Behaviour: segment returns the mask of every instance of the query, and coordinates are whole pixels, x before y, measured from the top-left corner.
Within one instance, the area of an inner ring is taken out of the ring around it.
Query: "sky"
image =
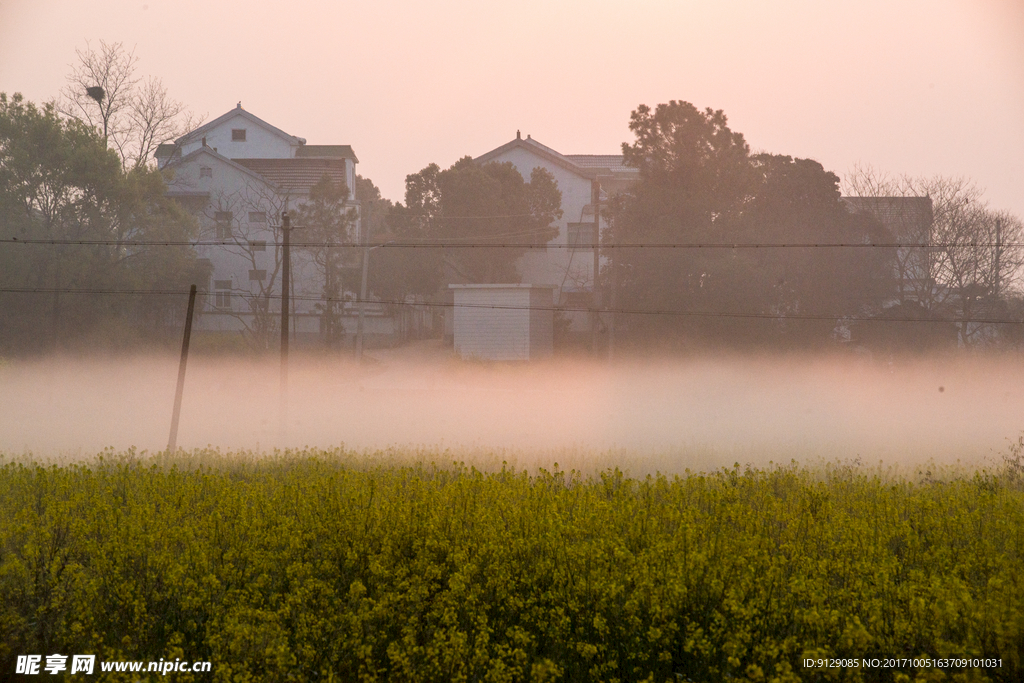
[[[565,154],[616,154],[630,140],[629,115],[640,103],[652,106],[675,99],[723,111],[754,150],[814,159],[841,176],[859,165],[892,175],[969,177],[984,189],[991,207],[1024,216],[1024,0],[774,0],[556,0],[495,3],[477,0],[342,2],[307,0],[248,2],[229,0],[0,0],[0,89],[40,103],[57,95],[79,47],[119,41],[139,56],[139,74],[160,76],[171,95],[210,120],[241,102],[250,112],[311,144],[351,144],[359,158],[359,173],[372,179],[389,199],[403,200],[405,177],[434,161],[445,168],[464,155],[478,156],[513,139],[517,129]]]

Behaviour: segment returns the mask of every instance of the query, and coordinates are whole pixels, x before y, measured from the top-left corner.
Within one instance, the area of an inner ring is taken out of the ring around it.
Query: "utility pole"
[[[609,308],[609,322],[608,347],[607,351],[609,360],[613,360],[615,351],[616,316],[618,279],[618,261],[617,263],[618,252],[613,250],[611,253],[610,272],[611,276]]]
[[[172,454],[176,451],[176,441],[178,431],[183,390],[193,317],[197,288],[194,283],[190,288],[182,346],[178,377],[167,451]]]
[[[369,231],[370,227],[367,223],[364,230],[363,241],[364,245],[363,254],[361,286],[358,311],[355,354],[357,363],[361,361],[363,350],[364,322],[365,305],[367,294],[368,264],[370,251],[369,242]]]
[[[993,295],[997,298],[1000,294],[1000,260],[1002,243],[1001,245],[1001,221],[998,217],[995,222],[996,234],[996,247],[994,263],[994,280]]]
[[[592,182],[592,204],[594,212],[593,257],[593,278],[591,322],[592,346],[592,352],[597,355],[599,347],[599,331],[601,299],[599,285],[600,254],[599,250],[600,238],[600,182],[595,178]]]
[[[281,429],[283,438],[286,427],[287,419],[287,369],[289,345],[290,253],[290,218],[287,212],[282,212],[282,283],[281,320],[280,329],[281,333],[280,348],[281,357],[280,376]]]

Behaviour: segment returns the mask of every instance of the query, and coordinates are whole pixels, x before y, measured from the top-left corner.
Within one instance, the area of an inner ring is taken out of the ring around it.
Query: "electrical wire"
[[[904,317],[874,317],[860,315],[744,313],[719,311],[684,311],[661,309],[604,308],[541,306],[522,306],[495,304],[459,304],[447,302],[411,302],[402,300],[341,298],[306,295],[291,296],[291,301],[307,301],[321,303],[340,303],[408,306],[434,308],[451,308],[540,311],[656,316],[779,320],[870,322],[985,324],[1024,324],[1024,320],[989,318],[964,318],[955,320],[927,319]],[[76,289],[54,288],[0,288],[1,293],[136,295],[189,295],[188,290],[147,290],[84,288]],[[216,290],[246,299],[280,300],[281,294],[255,294],[233,290]],[[216,292],[207,290],[198,290],[196,294],[209,295]],[[243,316],[250,312],[238,311]]]
[[[979,242],[905,243],[901,242],[839,243],[800,242],[772,243],[717,242],[713,243],[618,243],[598,244],[597,248],[602,251],[613,249],[708,249],[802,249],[847,248],[926,249],[941,250],[956,248],[1022,248],[1024,244],[1019,242]],[[42,245],[113,246],[121,247],[182,246],[197,247],[217,246],[251,248],[255,241],[261,246],[282,247],[283,242],[256,240],[243,241],[228,239],[206,240],[93,240],[0,238],[0,244]],[[415,241],[359,242],[300,242],[290,241],[291,248],[408,248],[412,249],[435,248],[503,248],[526,249],[579,249],[579,244],[457,242],[419,242]]]

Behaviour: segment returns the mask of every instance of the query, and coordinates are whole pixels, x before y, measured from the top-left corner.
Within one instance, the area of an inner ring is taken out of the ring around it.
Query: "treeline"
[[[668,336],[706,343],[742,343],[798,345],[817,344],[830,340],[839,319],[877,312],[893,293],[892,267],[894,248],[782,247],[771,245],[884,244],[894,242],[893,237],[874,216],[850,213],[840,199],[839,178],[815,161],[768,154],[751,154],[743,135],[730,129],[723,111],[699,110],[689,103],[674,101],[652,110],[643,105],[632,114],[630,126],[637,140],[623,147],[627,164],[640,168],[640,182],[613,200],[610,212],[612,226],[604,238],[614,244],[741,245],[736,248],[675,248],[615,249],[609,254],[605,277],[621,308],[687,312],[691,315],[628,316],[627,327],[646,336]]]
[[[159,245],[162,241],[179,242],[195,237],[197,223],[175,202],[165,197],[166,185],[159,172],[144,165],[126,169],[95,128],[59,115],[53,103],[38,107],[19,96],[0,95],[0,235],[8,242],[0,246],[0,350],[33,351],[91,346],[118,348],[180,335],[186,298],[177,293],[208,277],[191,247]],[[154,242],[156,246],[137,246],[134,242]]]
[[[1020,289],[1024,252],[1024,225],[1018,217],[989,209],[979,188],[962,179],[892,179],[861,169],[850,175],[842,198],[839,177],[812,160],[751,151],[742,134],[730,128],[725,113],[674,101],[633,111],[629,126],[635,140],[622,146],[626,164],[639,170],[639,181],[604,201],[599,286],[585,297],[589,283],[579,282],[571,308],[600,309],[599,338],[623,346],[808,348],[839,343],[882,350],[970,347],[1018,347],[1024,340],[1024,298]],[[166,181],[152,165],[152,150],[197,124],[182,104],[169,98],[159,81],[134,78],[136,58],[119,44],[101,43],[101,50],[83,50],[60,98],[41,107],[0,94],[0,239],[0,340],[0,353],[171,342],[180,330],[188,284],[208,282],[208,272],[185,242],[198,236],[196,219],[165,195]],[[373,241],[421,246],[379,248],[369,251],[368,293],[396,313],[409,300],[446,306],[451,282],[519,282],[520,260],[530,247],[557,239],[563,196],[552,174],[538,167],[525,179],[510,162],[480,164],[465,156],[446,170],[433,163],[407,177],[404,203],[386,200],[370,179],[356,177],[363,235]],[[323,280],[322,333],[328,349],[341,344],[343,302],[357,298],[362,268],[344,264],[330,248],[308,250]],[[314,241],[347,243],[354,218],[344,206],[344,191],[318,185],[298,213]],[[269,300],[276,293],[269,278],[248,330],[259,348],[269,348],[273,339]],[[117,74],[117,93],[87,84],[103,81],[103,74]],[[560,312],[555,329],[568,330],[568,320],[580,312]]]
[[[935,348],[1017,346],[1024,340],[1024,302],[1020,288],[1024,251],[1024,225],[1016,215],[989,210],[979,189],[965,179],[891,179],[859,168],[847,181],[850,200],[842,196],[840,178],[816,161],[766,153],[753,154],[741,133],[732,130],[723,111],[701,110],[686,102],[674,101],[653,108],[641,105],[629,121],[635,142],[622,144],[626,164],[640,170],[638,183],[610,197],[603,209],[608,225],[600,237],[603,249],[599,288],[586,306],[603,311],[600,324],[606,338],[613,327],[619,344],[696,347],[719,346],[803,348],[844,342],[885,351]],[[536,172],[527,184],[509,163],[477,165],[467,157],[444,171],[434,164],[407,177],[405,204],[377,204],[381,239],[403,242],[504,242],[513,249],[377,249],[371,270],[375,292],[388,300],[418,295],[439,300],[446,283],[518,281],[516,242],[544,243],[555,236],[547,226],[559,216],[560,192],[550,179]]]
[[[761,681],[1019,680],[1024,641],[1024,498],[1017,465],[1000,474],[981,473],[915,482],[840,466],[813,472],[792,467],[635,479],[613,470],[591,477],[569,472],[479,471],[462,466],[361,464],[349,454],[316,452],[248,462],[206,451],[158,463],[110,453],[92,464],[66,467],[7,464],[0,471],[0,669],[13,673],[17,654],[96,654],[100,660],[210,660],[214,672],[177,680],[250,681],[696,681],[737,679]],[[807,668],[807,659],[856,661],[858,666]],[[999,661],[986,667],[936,661],[961,658]],[[902,663],[866,668],[861,661],[894,659]]]
[[[723,111],[701,110],[683,101],[634,110],[629,124],[636,142],[622,145],[627,164],[640,169],[640,182],[611,202],[611,227],[604,239],[614,244],[739,245],[733,249],[613,249],[608,257],[605,294],[627,309],[679,311],[687,315],[629,316],[626,324],[633,332],[707,343],[818,345],[833,340],[859,342],[889,349],[934,346],[1018,344],[1024,312],[1019,286],[1024,256],[1024,224],[1014,215],[989,211],[976,187],[963,180],[942,179],[889,181],[869,172],[853,173],[848,191],[873,201],[843,200],[838,177],[813,160],[752,152],[741,134],[730,129]]]

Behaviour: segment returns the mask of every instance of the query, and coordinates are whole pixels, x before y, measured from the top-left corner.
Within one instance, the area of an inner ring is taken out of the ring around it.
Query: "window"
[[[248,219],[249,223],[267,223],[267,218],[265,211],[250,211],[248,214]]]
[[[592,251],[594,243],[594,223],[569,223],[567,236],[570,248],[582,251]]]
[[[218,308],[230,308],[231,304],[231,280],[214,280],[214,287],[215,291],[214,306]]]
[[[266,251],[267,241],[250,241],[249,244],[251,250],[255,252],[260,251]]]
[[[266,269],[250,269],[249,272],[249,281],[262,281],[266,279]]]
[[[232,237],[232,232],[231,223],[233,215],[231,211],[217,211],[214,216],[216,235],[217,239],[228,239]]]
[[[246,129],[232,129],[232,141],[246,141]]]
[[[200,178],[212,178],[212,168],[210,167],[200,166]]]

